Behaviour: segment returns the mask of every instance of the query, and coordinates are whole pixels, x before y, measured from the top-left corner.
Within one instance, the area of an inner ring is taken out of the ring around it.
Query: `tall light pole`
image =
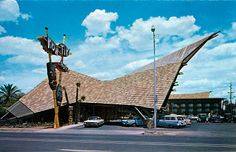
[[[153,59],[154,57],[154,129],[156,129],[157,124],[156,123],[156,119],[157,113],[156,115],[157,111],[156,104],[157,100],[156,89],[156,69],[155,54],[155,27],[153,26],[151,27],[151,31],[153,34],[153,43],[154,55]]]

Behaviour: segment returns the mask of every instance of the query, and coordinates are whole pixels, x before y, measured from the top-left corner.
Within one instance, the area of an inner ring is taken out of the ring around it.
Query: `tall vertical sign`
[[[65,44],[66,40],[66,36],[64,33],[63,38],[63,42],[59,44],[57,44],[49,37],[48,33],[48,29],[47,27],[45,28],[46,36],[39,36],[38,39],[40,42],[45,52],[48,53],[49,61],[46,65],[47,67],[47,73],[50,87],[53,92],[54,108],[54,128],[58,128],[60,127],[59,118],[59,106],[61,105],[62,99],[62,72],[68,72],[69,70],[65,64],[63,62],[64,57],[71,55],[70,51]],[[60,56],[61,58],[62,59],[58,62],[52,62],[51,56],[53,55]],[[59,81],[57,81],[56,72],[56,68],[59,72]]]

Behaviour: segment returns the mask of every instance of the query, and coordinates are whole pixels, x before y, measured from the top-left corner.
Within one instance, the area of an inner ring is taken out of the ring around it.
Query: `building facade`
[[[205,93],[191,94],[185,94],[177,96],[174,95],[170,97],[170,98],[168,101],[169,112],[171,113],[183,115],[197,115],[201,113],[205,113],[207,114],[212,113],[210,114],[215,114],[219,115],[223,113],[222,105],[224,100],[224,98],[209,98],[209,93],[207,92],[203,92]]]

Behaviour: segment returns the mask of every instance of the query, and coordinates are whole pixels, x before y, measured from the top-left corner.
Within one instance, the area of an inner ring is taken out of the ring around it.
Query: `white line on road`
[[[60,151],[73,152],[110,152],[112,151],[108,151],[94,150],[86,150],[72,149],[59,149]]]

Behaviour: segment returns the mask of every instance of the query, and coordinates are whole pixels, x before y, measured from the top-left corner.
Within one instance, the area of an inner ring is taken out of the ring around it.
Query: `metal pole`
[[[78,113],[79,115],[78,110],[78,99],[79,93],[78,95],[80,84],[81,83],[76,83],[76,98],[75,111],[75,122],[77,125],[78,121]]]
[[[153,26],[152,25],[151,30],[153,34],[153,43],[154,55],[153,60],[154,58],[154,129],[156,129],[157,123],[156,125],[157,111],[156,104],[157,100],[156,89],[156,69],[155,54],[155,27]]]

